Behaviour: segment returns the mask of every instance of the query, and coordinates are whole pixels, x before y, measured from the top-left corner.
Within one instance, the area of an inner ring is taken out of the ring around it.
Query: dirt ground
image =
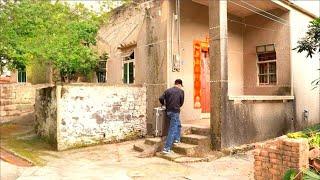
[[[56,180],[73,179],[114,179],[184,179],[199,179],[203,180],[208,179],[253,179],[253,157],[250,152],[224,157],[210,162],[188,163],[180,164],[156,157],[146,158],[140,158],[138,153],[133,150],[133,145],[144,140],[129,141],[116,144],[111,144],[101,145],[58,152],[55,151],[44,141],[35,136],[32,130],[32,122],[15,123],[5,124],[0,125],[1,139],[1,147],[14,152],[21,156],[25,157],[35,163],[37,166],[29,167],[24,167],[13,165],[0,159],[1,180],[12,180],[17,179],[22,180],[31,179],[48,180],[52,179]]]

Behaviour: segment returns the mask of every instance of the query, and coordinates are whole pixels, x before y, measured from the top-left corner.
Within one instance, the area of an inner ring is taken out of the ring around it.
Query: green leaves
[[[61,77],[68,76],[70,77],[76,74],[81,74],[85,75],[95,68],[98,60],[97,53],[90,48],[96,44],[96,37],[100,23],[106,21],[101,19],[107,16],[103,14],[98,16],[81,5],[78,5],[73,8],[60,3],[52,3],[48,0],[42,1],[24,0],[19,2],[10,1],[1,4],[0,19],[1,24],[0,29],[0,54],[1,60],[6,59],[6,64],[13,68],[21,68],[28,64],[37,60],[48,61],[60,72]]]
[[[290,170],[287,170],[283,178],[283,180],[294,180],[294,179],[297,174],[296,170],[292,169],[288,169]]]
[[[306,51],[307,53],[307,57],[309,57],[309,55],[312,59],[312,55],[313,55],[320,52],[320,18],[314,19],[316,20],[311,21],[308,27],[308,30],[305,37],[299,41],[298,42],[298,46],[293,50],[298,50],[299,53]]]

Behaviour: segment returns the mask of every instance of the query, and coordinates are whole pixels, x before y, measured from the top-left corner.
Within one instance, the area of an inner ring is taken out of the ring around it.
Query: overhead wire
[[[284,25],[286,26],[290,26],[287,24],[282,22],[270,17],[263,14],[248,7],[246,7],[237,3],[233,2],[235,1],[230,0],[227,2],[230,2],[236,5],[246,9],[262,16],[269,19]]]
[[[284,19],[271,13],[269,13],[269,12],[259,8],[253,5],[242,0],[241,1],[241,2],[247,4],[247,5],[252,7],[258,10],[270,15],[276,18],[277,18],[285,23],[288,21]]]

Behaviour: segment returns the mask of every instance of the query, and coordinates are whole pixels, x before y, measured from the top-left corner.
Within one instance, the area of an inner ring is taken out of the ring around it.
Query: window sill
[[[268,96],[252,95],[254,96],[248,95],[242,95],[240,96],[228,96],[228,99],[234,101],[249,101],[254,100],[261,101],[266,100],[271,101],[275,101],[290,100],[294,100],[294,96]]]

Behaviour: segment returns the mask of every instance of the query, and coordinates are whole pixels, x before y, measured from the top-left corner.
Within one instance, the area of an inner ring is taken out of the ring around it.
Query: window
[[[98,64],[98,69],[96,73],[97,73],[98,84],[99,83],[105,83],[106,81],[106,65],[107,61],[103,60],[100,60]]]
[[[96,72],[98,83],[105,83],[107,79],[107,61],[109,58],[109,57],[108,53],[103,53],[100,57],[100,59],[98,63],[97,71]]]
[[[134,67],[135,69],[134,62],[135,58],[134,53],[134,51],[130,51],[130,52],[124,55],[123,58],[123,83],[126,84],[130,84],[134,83]]]
[[[25,69],[21,70],[18,70],[18,82],[21,83],[26,83],[26,73]]]
[[[256,49],[258,60],[257,64],[258,70],[258,77],[259,85],[275,85],[277,82],[276,54],[275,48],[274,44],[269,44],[267,45],[257,46]]]

